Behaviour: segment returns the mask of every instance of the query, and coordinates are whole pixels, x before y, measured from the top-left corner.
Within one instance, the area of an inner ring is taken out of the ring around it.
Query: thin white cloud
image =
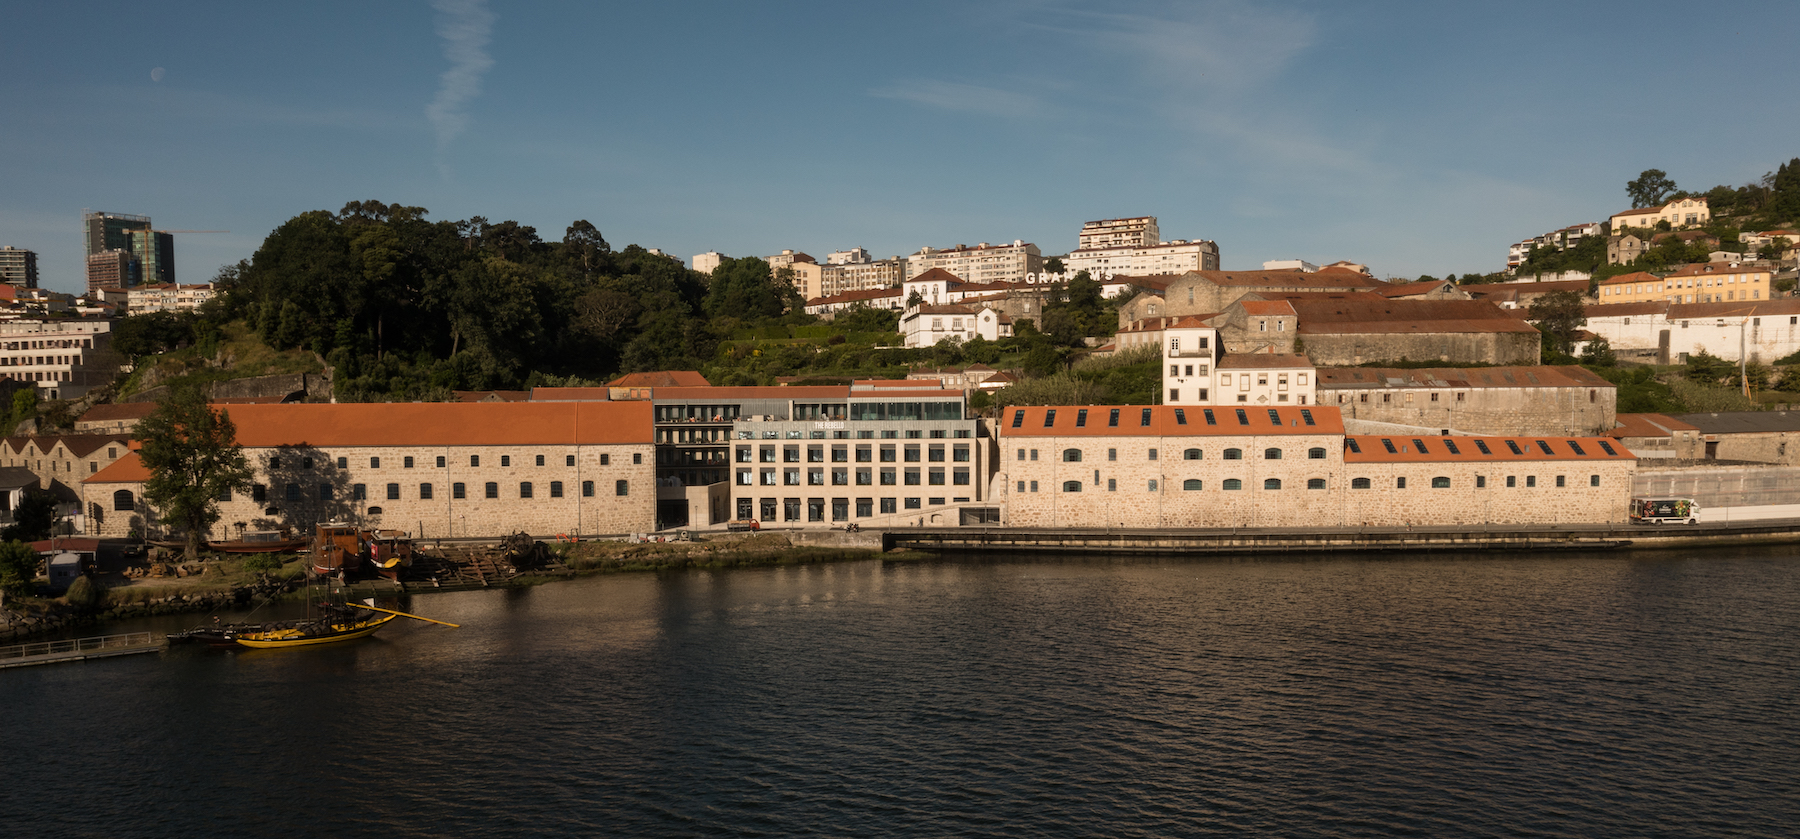
[[[426,115],[436,129],[440,171],[447,171],[443,156],[450,142],[467,128],[470,119],[464,107],[481,92],[482,77],[495,64],[487,50],[495,17],[488,9],[484,0],[434,0],[433,7],[438,13],[436,32],[443,40],[443,54],[452,66],[440,76],[440,86],[436,96],[426,109]]]
[[[942,110],[1008,118],[1026,117],[1037,113],[1042,107],[1037,97],[997,88],[927,79],[914,79],[870,91],[873,96],[907,101]]]

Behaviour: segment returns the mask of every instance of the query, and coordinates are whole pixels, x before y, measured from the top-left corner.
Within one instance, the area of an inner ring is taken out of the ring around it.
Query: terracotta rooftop
[[[703,387],[711,385],[698,371],[650,371],[623,375],[607,383],[608,387]]]
[[[1447,287],[1453,290],[1456,284],[1440,280],[1397,284],[1392,284],[1375,289],[1375,293],[1390,298],[1430,293]]]
[[[1383,284],[1372,278],[1355,272],[1303,273],[1295,269],[1279,270],[1227,271],[1190,271],[1182,277],[1194,277],[1220,287],[1333,288],[1374,288]]]
[[[1241,307],[1246,314],[1254,316],[1293,316],[1297,313],[1290,301],[1240,300],[1237,305]]]
[[[1616,415],[1616,426],[1608,435],[1615,438],[1638,437],[1670,437],[1674,431],[1699,431],[1695,426],[1663,414],[1635,414],[1621,413]]]
[[[1318,334],[1367,333],[1464,333],[1537,332],[1530,324],[1486,301],[1464,300],[1385,300],[1379,303],[1325,300],[1321,301],[1297,301],[1292,304],[1298,316],[1297,332]]]
[[[806,305],[810,306],[825,305],[833,305],[881,299],[892,297],[900,297],[903,293],[901,289],[893,288],[885,289],[867,289],[844,292],[826,297],[814,298],[807,301]]]
[[[1344,429],[1337,407],[1262,407],[1089,406],[1013,407],[1003,410],[997,425],[1000,437],[1139,436],[1341,435]]]
[[[1633,284],[1643,282],[1661,282],[1662,278],[1656,276],[1656,275],[1641,271],[1637,271],[1599,281],[1598,285],[1604,287]]]
[[[79,417],[78,421],[89,422],[112,422],[141,420],[155,410],[156,405],[152,402],[143,402],[139,403],[112,403],[97,405],[90,408]]]
[[[391,403],[248,405],[231,408],[239,443],[247,447],[306,445],[326,447],[363,446],[588,445],[644,443],[652,442],[652,406],[644,402],[500,402],[492,403]]]
[[[531,392],[531,402],[598,401],[609,401],[611,390],[607,387],[535,387]]]
[[[1756,272],[1765,273],[1770,271],[1768,267],[1735,265],[1728,263],[1698,263],[1684,266],[1671,273],[1668,277],[1682,277],[1706,275],[1727,275]]]
[[[124,434],[74,434],[70,435],[41,435],[6,437],[0,443],[15,453],[25,451],[28,446],[34,446],[37,451],[47,453],[55,451],[59,445],[74,458],[82,458],[104,446],[111,445],[127,445],[131,438]]]
[[[1493,437],[1402,435],[1357,435],[1345,437],[1345,463],[1392,462],[1472,462],[1597,461],[1634,460],[1635,456],[1622,446],[1606,438],[1538,436],[1524,437]]]
[[[519,402],[530,401],[530,391],[496,390],[488,391],[454,391],[453,393],[458,403],[503,402]]]
[[[138,454],[134,451],[126,454],[97,473],[84,479],[82,483],[143,483],[152,477],[151,473],[143,464]]]

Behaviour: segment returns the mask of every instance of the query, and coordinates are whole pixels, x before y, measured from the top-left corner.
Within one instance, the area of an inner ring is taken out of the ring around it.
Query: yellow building
[[[1738,263],[1705,263],[1686,266],[1663,278],[1644,272],[1635,272],[1599,282],[1598,299],[1599,304],[1615,304],[1645,302],[1701,303],[1751,301],[1770,299],[1771,269],[1745,266]]]
[[[1667,221],[1675,229],[1699,227],[1710,223],[1710,212],[1706,197],[1697,196],[1673,200],[1661,206],[1628,210],[1614,215],[1610,219],[1611,232],[1618,235],[1628,228],[1652,228],[1660,222]]]

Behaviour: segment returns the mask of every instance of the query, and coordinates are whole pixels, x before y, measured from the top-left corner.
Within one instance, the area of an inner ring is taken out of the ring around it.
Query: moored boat
[[[383,613],[364,610],[353,606],[327,606],[325,615],[318,620],[301,622],[234,634],[232,639],[239,645],[254,648],[279,648],[305,646],[351,640],[368,636],[400,615],[391,612]]]
[[[308,545],[308,540],[304,538],[293,538],[291,531],[251,531],[244,533],[238,540],[216,541],[209,541],[208,546],[214,550],[227,553],[276,553],[300,550]]]
[[[318,526],[313,544],[312,569],[321,576],[346,575],[356,572],[361,566],[365,541],[363,532],[357,528],[341,523],[327,523]]]

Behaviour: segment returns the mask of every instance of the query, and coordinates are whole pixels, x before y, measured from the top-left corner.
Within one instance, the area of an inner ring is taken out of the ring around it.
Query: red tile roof
[[[1698,431],[1698,427],[1662,414],[1637,414],[1621,413],[1616,415],[1616,426],[1608,435],[1615,438],[1638,437],[1671,437],[1673,431]]]
[[[1353,272],[1303,273],[1295,269],[1279,270],[1233,271],[1216,270],[1187,272],[1184,277],[1196,277],[1214,285],[1222,287],[1322,288],[1376,288],[1383,284],[1366,275]]]
[[[363,446],[589,445],[648,443],[652,441],[651,405],[644,402],[500,402],[492,403],[391,403],[248,405],[229,408],[239,443],[249,448],[301,444],[324,447]]]
[[[129,452],[97,473],[85,478],[81,483],[144,483],[152,477],[151,473],[144,465],[136,452]]]
[[[610,387],[703,387],[711,385],[698,371],[650,371],[626,374],[606,384]]]
[[[1465,300],[1386,300],[1379,302],[1321,300],[1294,302],[1299,332],[1317,334],[1364,333],[1462,333],[1537,332],[1530,324],[1486,301]]]
[[[1221,370],[1236,369],[1312,368],[1313,364],[1308,356],[1301,354],[1252,353],[1228,355],[1218,361],[1217,368]]]
[[[141,420],[155,410],[156,406],[155,402],[139,402],[137,403],[113,403],[97,405],[90,408],[77,419],[82,422],[112,422]]]
[[[610,399],[610,389],[606,387],[535,387],[531,393],[531,401],[538,402],[587,401],[606,401]]]
[[[1345,463],[1432,462],[1488,462],[1497,463],[1545,461],[1608,461],[1635,460],[1635,455],[1606,438],[1541,436],[1523,437],[1490,437],[1403,435],[1346,435],[1344,457]],[[1386,443],[1392,443],[1397,451],[1389,453]],[[1605,446],[1611,446],[1613,453],[1608,455]]]
[[[1246,314],[1256,316],[1294,316],[1297,312],[1289,301],[1242,300],[1237,303]]]
[[[1466,368],[1445,367],[1435,368],[1326,368],[1318,370],[1318,387],[1322,389],[1403,387],[1408,388],[1441,387],[1466,388],[1577,387],[1608,388],[1615,387],[1610,382],[1581,367],[1540,365]]]
[[[1267,407],[1085,406],[1035,406],[1006,408],[1002,411],[997,425],[1000,437],[1135,436],[1334,435],[1343,434],[1341,415],[1336,407]],[[1111,411],[1119,411],[1118,425],[1110,425]],[[1046,419],[1051,411],[1055,412],[1052,425],[1046,428]],[[1215,421],[1209,424],[1207,418],[1209,411]],[[1084,413],[1086,422],[1077,427]],[[1305,420],[1309,415],[1314,422],[1309,425]],[[1271,420],[1271,411],[1280,421]],[[1150,422],[1144,423],[1146,412]]]

